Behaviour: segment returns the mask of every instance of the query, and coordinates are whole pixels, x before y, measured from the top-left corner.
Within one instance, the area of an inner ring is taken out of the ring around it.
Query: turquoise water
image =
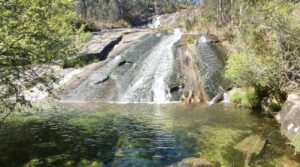
[[[42,109],[32,112],[25,112],[11,116],[0,131],[0,166],[6,167],[13,166],[167,166],[189,157],[198,157],[217,162],[222,166],[244,166],[244,154],[237,151],[232,147],[245,138],[254,134],[260,135],[268,141],[260,155],[251,159],[250,166],[275,167],[278,159],[284,155],[297,161],[297,157],[293,157],[293,149],[287,145],[288,141],[280,135],[279,126],[273,119],[267,118],[233,106],[224,106],[220,104],[212,106],[200,105],[185,106],[181,104],[154,105],[150,104],[113,104],[84,103],[80,104],[61,104],[49,109]]]

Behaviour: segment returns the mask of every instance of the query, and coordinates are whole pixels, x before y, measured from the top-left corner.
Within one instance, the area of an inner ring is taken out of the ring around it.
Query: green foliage
[[[74,51],[75,43],[72,35],[76,33],[73,24],[75,22],[74,18],[76,18],[75,5],[72,0],[54,0],[50,1],[32,0],[0,0],[0,85],[0,100],[1,112],[11,111],[15,108],[17,104],[29,104],[22,95],[22,90],[38,82],[43,82],[47,85],[49,80],[45,80],[42,78],[49,78],[56,79],[53,77],[45,77],[51,75],[51,71],[48,66],[56,62],[68,56]],[[13,99],[10,97],[16,97]]]
[[[85,27],[86,26],[81,26],[81,27],[78,31],[79,33],[80,43],[85,43],[89,41],[91,39],[92,35],[90,32],[86,32],[84,31]]]
[[[296,136],[292,142],[292,144],[295,148],[295,152],[298,153],[300,153],[300,136],[298,135],[296,135]]]
[[[118,24],[112,26],[116,27],[118,26],[139,25],[147,23],[149,17],[155,14],[169,13],[177,10],[189,4],[190,4],[190,0],[156,0],[152,1],[146,0],[125,0],[127,1],[121,0],[78,0],[78,6],[80,17],[82,21],[90,24],[93,30],[92,25],[97,25],[96,28],[104,28],[108,26],[105,24],[111,25],[121,19],[123,22],[127,22],[127,24]]]
[[[251,108],[256,108],[259,102],[259,99],[254,90],[255,89],[248,89],[244,92],[240,92],[238,91],[234,93],[234,94],[230,96],[230,100],[235,103],[241,105],[242,107]]]
[[[242,102],[242,98],[243,98],[240,92],[238,92],[234,93],[230,98],[230,102],[231,101],[235,103],[240,104]]]
[[[231,55],[228,60],[227,68],[225,72],[225,78],[230,80],[233,84],[239,86],[239,85],[246,86],[250,86],[256,84],[258,84],[262,86],[265,86],[267,81],[264,77],[265,67],[261,64],[260,60],[257,56],[253,55],[238,54],[236,55]]]
[[[187,40],[187,43],[190,45],[196,45],[197,43],[196,39],[190,38]]]
[[[67,58],[63,60],[63,68],[77,68],[82,67],[86,65],[91,63],[93,61],[91,60],[84,54],[82,55],[81,55],[75,58]]]
[[[218,34],[224,41],[229,52],[228,64],[226,69],[225,76],[232,84],[232,86],[247,87],[254,87],[258,92],[257,93],[264,97],[277,100],[280,104],[285,100],[286,94],[300,86],[300,32],[300,22],[299,15],[300,5],[296,1],[290,0],[256,0],[252,1],[240,0],[235,0],[213,1],[205,0],[204,5],[205,11],[202,17],[192,30],[200,30],[204,33],[208,32]],[[202,26],[207,24],[206,28]]]

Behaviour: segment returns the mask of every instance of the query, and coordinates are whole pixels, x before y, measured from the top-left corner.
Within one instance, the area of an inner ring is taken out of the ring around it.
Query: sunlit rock
[[[295,92],[289,95],[287,100],[284,104],[281,111],[280,112],[279,116],[279,120],[281,124],[281,132],[291,140],[293,140],[294,139],[296,135],[300,133],[300,91],[295,91]]]
[[[168,167],[217,167],[217,165],[215,165],[212,163],[206,160],[200,158],[196,158],[193,157],[184,159],[181,161],[177,163],[170,166]]]
[[[281,157],[277,159],[276,158],[276,163],[278,166],[279,167],[300,167],[300,164],[296,161],[289,159],[289,157],[288,157],[285,155]]]
[[[186,105],[187,104],[198,102],[208,102],[210,101],[214,103],[218,102],[223,96],[222,81],[221,76],[223,72],[224,62],[224,55],[222,51],[221,52],[221,47],[214,43],[218,40],[213,37],[209,35],[191,35],[187,34],[182,37],[181,41],[177,43],[175,50],[177,56],[176,59],[176,71],[181,84],[185,86],[182,95],[182,99]],[[210,100],[215,99],[212,101]]]

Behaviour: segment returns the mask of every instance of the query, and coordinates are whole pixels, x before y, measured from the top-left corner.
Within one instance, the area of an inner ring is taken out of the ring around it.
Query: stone
[[[168,166],[171,167],[214,167],[218,166],[206,160],[199,158],[190,157],[190,158],[183,159],[183,160],[175,164]]]
[[[258,135],[252,135],[246,138],[235,146],[234,145],[234,149],[239,151],[245,155],[245,167],[248,167],[251,160],[252,156],[256,156],[260,154],[264,147],[266,142],[267,141],[260,136]]]
[[[281,126],[281,133],[287,137],[288,139],[293,140],[293,139],[296,135],[300,133],[300,91],[298,90],[288,96],[287,100],[284,104],[279,114]]]
[[[110,78],[108,75],[106,76],[100,80],[95,83],[96,84],[100,84],[109,80]]]
[[[200,47],[197,43],[198,39],[203,35],[199,34],[185,34],[175,47],[176,60],[175,71],[181,83],[185,85],[183,89],[183,93],[182,98],[185,104],[195,103],[202,102],[208,102],[220,93],[220,88],[222,84],[221,79],[221,75],[223,71],[223,60],[222,60],[225,56],[215,44],[216,43],[209,43],[217,39],[211,39],[210,36],[207,37],[209,42],[204,44]],[[207,66],[209,67],[213,66],[216,67],[206,72]],[[210,58],[213,57],[213,60]]]
[[[234,146],[234,150],[235,149],[245,154],[250,154],[255,156],[260,154],[260,153],[264,147],[266,140],[261,137],[262,136],[256,135],[252,135],[246,138],[242,141],[236,145]]]
[[[300,167],[300,164],[296,161],[290,159],[285,155],[277,159],[276,160],[276,165],[279,167]]]

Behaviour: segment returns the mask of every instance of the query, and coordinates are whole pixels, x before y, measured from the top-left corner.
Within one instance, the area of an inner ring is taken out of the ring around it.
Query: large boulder
[[[182,94],[182,99],[185,103],[202,102],[208,102],[215,98],[213,97],[219,96],[220,92],[225,91],[221,88],[222,82],[222,76],[224,65],[225,55],[221,47],[218,43],[218,39],[214,36],[209,35],[185,34],[182,38],[177,44],[175,49],[176,57],[176,68],[175,70],[182,86],[183,84],[184,86]]]
[[[252,157],[255,156],[259,155],[263,149],[266,143],[266,139],[265,139],[258,135],[251,135],[243,140],[234,147],[235,150],[237,150],[245,155],[245,167],[248,167]]]
[[[300,133],[300,90],[299,90],[289,95],[287,100],[284,104],[281,111],[280,110],[279,118],[281,125],[281,131],[283,135],[284,135],[291,140],[293,140],[295,136],[299,133]]]
[[[210,100],[204,89],[204,84],[202,78],[200,66],[200,60],[197,51],[197,47],[196,47],[198,35],[184,35],[181,40],[182,41],[179,41],[175,49],[176,57],[176,68],[175,70],[179,79],[180,83],[180,84],[185,86],[182,93],[182,97],[185,103],[202,102],[206,102]]]

